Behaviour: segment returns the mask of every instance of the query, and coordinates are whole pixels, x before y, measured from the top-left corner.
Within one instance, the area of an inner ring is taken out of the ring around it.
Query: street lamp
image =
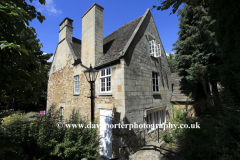
[[[85,76],[87,80],[90,84],[91,88],[90,91],[91,89],[91,96],[87,98],[91,98],[91,121],[93,124],[94,120],[94,98],[95,98],[93,94],[93,89],[94,91],[93,86],[93,84],[95,81],[97,77],[98,72],[99,71],[93,68],[92,67],[90,63],[90,68],[89,68],[85,71],[84,72]]]

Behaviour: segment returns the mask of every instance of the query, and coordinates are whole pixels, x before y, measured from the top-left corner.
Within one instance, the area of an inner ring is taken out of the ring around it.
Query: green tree
[[[215,109],[217,110],[221,105],[217,87],[217,82],[220,81],[218,73],[221,62],[219,55],[220,50],[217,42],[215,37],[215,33],[213,30],[213,22],[214,22],[208,14],[208,4],[204,4],[204,6],[193,7],[185,4],[183,9],[179,9],[178,14],[180,23],[179,24],[180,31],[178,32],[179,36],[178,40],[172,45],[176,48],[172,49],[176,51],[176,59],[179,72],[190,82],[197,83],[197,82],[210,83],[212,87],[213,96]]]
[[[169,53],[169,57],[168,55],[167,57],[170,67],[172,73],[178,72],[177,71],[177,62],[175,58],[175,54],[173,53]]]
[[[38,101],[38,89],[45,80],[46,82],[46,62],[51,56],[51,54],[42,55],[44,53],[40,50],[42,46],[36,38],[36,34],[35,29],[29,26],[29,22],[36,18],[41,22],[46,18],[40,14],[42,13],[36,11],[35,7],[26,3],[25,0],[1,0],[0,3],[0,52],[1,50],[0,59],[0,100],[6,102],[10,102],[14,99],[25,102]],[[45,4],[45,0],[39,0],[40,4]]]
[[[169,9],[172,5],[172,13],[176,12],[181,4],[185,3],[192,6],[199,6],[205,3],[209,3],[209,16],[216,20],[214,24],[214,30],[216,34],[217,41],[221,49],[220,56],[223,63],[220,67],[221,67],[219,71],[221,80],[221,84],[227,89],[232,96],[236,100],[240,103],[239,98],[240,100],[240,37],[240,20],[239,22],[240,14],[240,1],[232,0],[227,1],[221,0],[163,0],[160,6],[157,7],[157,10],[164,10]],[[157,6],[153,6],[154,8]]]

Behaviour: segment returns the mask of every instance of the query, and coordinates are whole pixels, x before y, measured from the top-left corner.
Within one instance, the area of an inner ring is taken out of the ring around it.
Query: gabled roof
[[[81,40],[78,39],[74,37],[72,37],[72,42],[70,42],[72,48],[76,57],[78,58],[76,59],[81,59]]]
[[[171,76],[172,84],[174,84],[173,87],[173,93],[171,99],[172,102],[193,102],[195,100],[196,94],[196,86],[192,85],[185,80],[184,80],[182,76],[179,76],[179,73],[172,73]],[[192,93],[191,97],[188,97],[190,93]]]
[[[100,61],[95,67],[98,66],[117,60],[121,54],[121,52],[124,48],[135,29],[142,17],[140,17],[126,24],[109,35],[103,38],[103,51],[104,55],[102,59]]]
[[[150,10],[148,9],[144,15],[126,24],[118,29],[107,36],[103,38],[103,56],[100,58],[95,66],[96,67],[102,66],[111,62],[113,62],[119,59],[124,54],[123,51],[125,51],[128,47],[135,35],[138,30],[138,29],[146,15]],[[71,46],[75,55],[76,55],[77,59],[76,61],[81,62],[81,40],[78,39],[74,37],[73,36]]]

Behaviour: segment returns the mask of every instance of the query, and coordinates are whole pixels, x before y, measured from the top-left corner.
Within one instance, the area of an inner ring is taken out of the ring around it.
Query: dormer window
[[[155,56],[156,57],[160,57],[161,55],[161,53],[160,44],[159,44],[154,47],[156,47],[155,51],[156,49]]]
[[[154,39],[150,36],[149,37],[149,43],[150,55],[154,57],[160,57],[161,55],[161,53],[160,44],[156,44]]]

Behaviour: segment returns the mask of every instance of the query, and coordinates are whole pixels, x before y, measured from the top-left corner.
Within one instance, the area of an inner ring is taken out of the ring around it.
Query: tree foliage
[[[176,59],[180,73],[185,76],[186,79],[191,82],[198,82],[203,80],[206,81],[213,81],[215,84],[219,79],[218,72],[221,62],[219,56],[220,49],[216,40],[212,25],[214,21],[208,15],[208,7],[201,6],[197,7],[193,7],[185,4],[183,9],[179,10],[178,13],[180,23],[179,24],[180,31],[178,32],[179,36],[178,40],[172,45],[176,48],[172,49],[176,51]]]
[[[89,122],[79,116],[79,112],[74,111],[70,115],[71,119],[67,119],[65,120],[69,127],[66,127],[61,121],[60,115],[60,111],[56,109],[56,108],[53,104],[45,115],[37,116],[35,120],[28,120],[25,114],[17,113],[5,118],[3,122],[0,126],[0,159],[9,160],[40,160],[53,159],[62,160],[71,159],[71,160],[84,158],[93,159],[97,158],[97,152],[99,149],[99,136],[97,132],[98,128],[82,128],[78,126],[74,127],[77,124],[81,124],[84,126],[89,125]]]
[[[36,11],[35,7],[26,3],[25,0],[2,0],[0,3],[0,52],[1,50],[0,59],[0,100],[7,102],[12,101],[13,98],[25,102],[38,101],[38,91],[37,91],[43,82],[46,81],[46,67],[47,61],[53,54],[49,54],[43,55],[43,52],[40,50],[42,46],[39,42],[40,40],[36,39],[36,34],[35,29],[29,26],[29,22],[36,18],[41,22],[46,18],[40,14],[42,13]],[[39,0],[40,4],[45,4],[45,0]]]
[[[213,24],[214,22],[208,14],[208,4],[204,4],[204,6],[193,7],[185,4],[183,9],[179,9],[178,14],[180,23],[179,24],[180,31],[178,32],[179,36],[178,40],[174,44],[175,48],[172,50],[176,50],[176,59],[179,72],[190,82],[197,83],[199,82],[207,84],[210,83],[212,87],[212,91],[215,109],[216,109],[216,114],[218,109],[221,105],[218,91],[216,83],[220,81],[218,71],[219,73],[219,67],[221,64],[221,60],[219,56],[220,49],[217,42],[215,37],[215,33],[213,30]]]
[[[234,99],[239,101],[240,97],[240,37],[240,20],[239,22],[240,14],[240,1],[232,0],[228,1],[220,0],[163,0],[163,3],[159,0],[162,4],[159,6],[153,6],[153,8],[157,7],[157,10],[164,10],[169,9],[172,5],[172,12],[171,14],[176,12],[181,4],[185,3],[189,5],[194,7],[202,5],[208,3],[209,5],[209,12],[208,14],[211,18],[216,20],[214,24],[214,30],[216,34],[217,41],[221,50],[220,57],[223,62],[220,66],[219,74],[220,74],[221,83],[230,93],[234,98]]]
[[[177,72],[177,62],[175,58],[175,54],[173,53],[169,53],[169,56],[167,56],[168,62],[170,66],[171,72],[173,73]]]
[[[210,8],[210,14],[212,18],[216,19],[215,28],[216,35],[218,43],[221,47],[221,59],[223,60],[223,64],[220,70],[221,82],[226,89],[229,90],[234,100],[240,102],[240,20],[239,22],[240,16],[240,1],[231,0],[227,1],[219,0],[212,0]]]

